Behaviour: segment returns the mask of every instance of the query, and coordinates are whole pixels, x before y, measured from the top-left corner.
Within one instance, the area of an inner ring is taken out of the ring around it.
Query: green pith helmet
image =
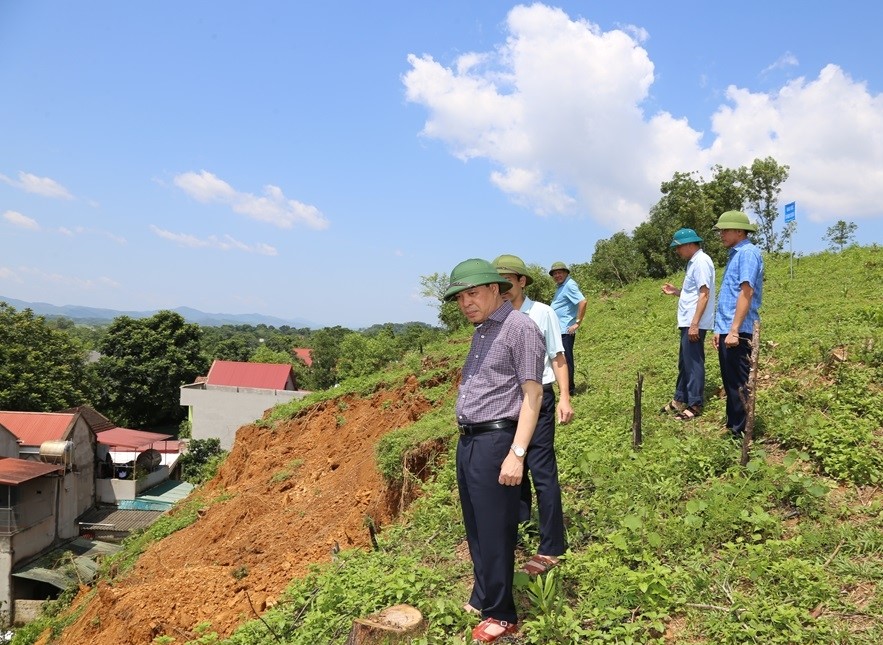
[[[473,258],[461,262],[452,270],[449,285],[444,295],[444,301],[451,301],[460,292],[478,286],[496,283],[500,285],[500,293],[505,292],[511,288],[511,283],[500,275],[491,263],[483,259]]]
[[[725,212],[719,217],[718,221],[713,227],[714,230],[720,230],[735,229],[753,232],[757,232],[757,225],[751,223],[748,217],[744,212],[733,210]]]
[[[532,284],[533,278],[529,275],[528,270],[522,259],[514,255],[505,254],[497,257],[492,263],[500,274],[513,274],[526,277],[526,281],[525,286]]]
[[[569,275],[570,271],[566,264],[563,262],[558,261],[553,263],[549,271],[549,276],[555,271],[561,269],[565,270]]]
[[[692,228],[681,228],[674,233],[672,242],[669,247],[675,247],[690,243],[700,243],[703,241],[701,237],[700,238]]]

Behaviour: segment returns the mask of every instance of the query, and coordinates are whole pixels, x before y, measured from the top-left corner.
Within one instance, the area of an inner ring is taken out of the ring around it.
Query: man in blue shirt
[[[714,227],[719,233],[722,244],[729,249],[729,256],[718,296],[714,327],[713,343],[718,352],[722,379],[726,395],[727,427],[735,438],[741,438],[747,419],[743,396],[749,396],[746,389],[750,368],[751,339],[755,322],[759,322],[759,310],[762,300],[764,265],[760,249],[746,238],[749,232],[756,232],[757,226],[751,223],[745,213],[738,211],[729,211],[722,214]]]
[[[562,333],[562,340],[564,347],[564,353],[569,372],[569,394],[574,397],[575,393],[574,377],[575,373],[574,355],[573,351],[576,332],[585,316],[586,300],[578,285],[570,276],[570,270],[564,262],[554,262],[549,272],[554,281],[558,285],[550,305],[557,315]]]

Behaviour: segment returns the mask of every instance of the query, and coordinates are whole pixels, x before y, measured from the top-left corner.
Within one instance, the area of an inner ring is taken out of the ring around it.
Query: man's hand
[[[510,449],[502,465],[498,481],[501,485],[516,486],[520,485],[522,480],[524,469],[523,459],[518,458]]]
[[[688,331],[688,339],[692,342],[698,342],[700,338],[698,323],[694,323],[689,326]]]
[[[662,293],[667,295],[671,295],[675,296],[680,294],[680,289],[679,289],[670,283],[665,283],[662,287]]]
[[[712,337],[712,343],[715,350],[719,350],[719,335],[715,332]]]
[[[736,332],[730,331],[726,336],[724,342],[726,347],[731,348],[738,346],[740,342],[740,335]]]
[[[559,399],[556,408],[558,423],[565,424],[571,421],[574,413],[570,402]]]

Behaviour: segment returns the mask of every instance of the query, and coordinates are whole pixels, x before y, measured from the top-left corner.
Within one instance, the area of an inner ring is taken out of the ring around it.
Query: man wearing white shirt
[[[661,411],[674,413],[677,420],[689,420],[701,415],[704,403],[705,375],[705,361],[704,342],[706,334],[714,325],[715,295],[715,271],[712,259],[699,247],[702,240],[693,229],[683,228],[675,232],[671,245],[682,259],[688,261],[683,285],[680,289],[666,282],[661,289],[664,294],[678,296],[677,324],[680,331],[680,343],[677,381],[673,398]]]
[[[528,448],[525,463],[526,472],[523,478],[519,522],[529,521],[532,497],[531,480],[536,491],[539,516],[540,540],[538,552],[522,568],[529,575],[539,575],[557,564],[559,557],[567,551],[560,489],[554,445],[556,417],[559,423],[568,423],[574,415],[570,400],[568,366],[565,357],[558,317],[550,306],[532,300],[526,296],[524,289],[533,282],[523,261],[515,255],[500,255],[493,263],[498,272],[513,285],[503,295],[504,299],[509,300],[514,308],[528,315],[537,325],[545,338],[546,348],[543,376],[543,399],[535,431]],[[553,384],[558,383],[559,395],[557,406]]]

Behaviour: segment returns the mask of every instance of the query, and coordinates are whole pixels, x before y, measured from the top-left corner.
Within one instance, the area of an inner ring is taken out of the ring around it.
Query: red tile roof
[[[170,439],[175,435],[162,434],[125,428],[121,428],[117,427],[97,433],[98,442],[111,448],[127,448],[133,450],[142,450],[150,448],[159,448],[159,446],[154,446],[153,443],[162,444],[166,439]]]
[[[294,348],[293,351],[297,357],[308,367],[311,367],[313,362],[311,354],[311,349],[307,348]]]
[[[20,459],[0,457],[0,484],[15,486],[30,480],[41,477],[53,472],[63,471],[64,467],[62,466]]]
[[[48,413],[30,412],[0,411],[0,424],[8,429],[26,446],[39,446],[46,441],[53,441],[64,440],[67,432],[73,425],[77,414],[65,413]]]
[[[291,366],[287,364],[274,364],[239,362],[215,360],[209,372],[206,383],[210,385],[215,385],[284,390],[289,381],[294,382],[294,377]]]

